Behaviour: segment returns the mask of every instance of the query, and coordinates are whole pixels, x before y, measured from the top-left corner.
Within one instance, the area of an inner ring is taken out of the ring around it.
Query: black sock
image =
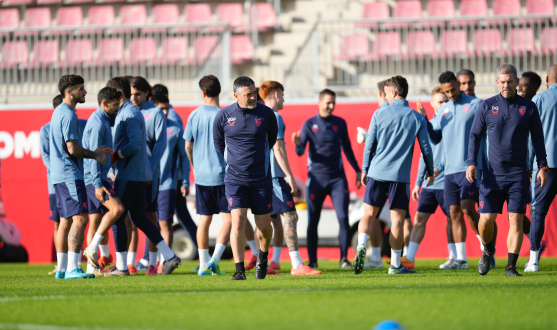
[[[516,267],[517,260],[519,255],[514,253],[508,253],[508,260],[507,269],[511,266]]]
[[[268,251],[266,252],[264,252],[260,250],[258,250],[258,255],[259,259],[263,260],[268,259]]]
[[[236,268],[236,272],[244,272],[245,274],[245,269],[244,262],[237,262],[239,263],[235,263]]]
[[[523,225],[523,233],[526,235],[530,233],[530,229],[531,223],[530,219],[525,215],[524,214]]]
[[[495,252],[495,241],[493,238],[490,243],[484,244],[484,248],[486,252],[493,253]]]

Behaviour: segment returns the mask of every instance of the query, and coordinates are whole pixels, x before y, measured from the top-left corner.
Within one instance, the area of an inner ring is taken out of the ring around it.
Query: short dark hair
[[[168,98],[166,95],[160,94],[155,94],[152,100],[154,105],[156,105],[160,103],[170,103]]]
[[[475,79],[475,75],[474,72],[468,69],[463,69],[457,73],[457,77],[460,77],[462,75],[466,75],[472,77],[472,79]]]
[[[379,91],[384,92],[384,88],[385,84],[387,81],[388,80],[384,80],[379,82],[378,82],[377,86]]]
[[[264,100],[262,99],[260,93],[259,95],[260,91],[260,88],[258,87],[256,87],[257,102],[263,104],[264,104]]]
[[[122,91],[124,95],[125,98],[128,99],[131,97],[131,90],[129,82],[125,77],[114,77],[108,81],[106,86],[114,88]]]
[[[65,97],[65,93],[66,89],[70,88],[70,89],[78,85],[83,84],[84,84],[84,80],[81,76],[71,74],[73,75],[65,75],[60,78],[58,86],[58,89],[63,97]]]
[[[542,84],[542,80],[540,76],[536,73],[531,71],[527,71],[527,72],[522,73],[522,77],[524,77],[529,78],[529,82],[532,83],[536,90],[537,91],[541,85]]]
[[[236,93],[238,89],[240,89],[244,87],[248,87],[256,84],[255,83],[251,78],[250,78],[246,76],[241,76],[237,78],[236,78],[233,84],[233,92]]]
[[[389,79],[385,82],[385,87],[390,87],[394,88],[398,95],[404,98],[406,98],[407,97],[409,88],[407,80],[403,77],[399,75],[393,77]]]
[[[199,88],[204,92],[207,97],[215,97],[219,95],[221,91],[221,86],[219,81],[217,77],[213,75],[207,75],[200,79],[199,83]]]
[[[136,77],[132,76],[129,76],[130,75],[126,76],[122,76],[126,79],[127,79],[130,84],[131,85],[132,80]]]
[[[116,89],[112,87],[103,87],[98,93],[97,99],[98,101],[99,107],[104,99],[108,102],[110,102],[116,100],[120,100],[122,93]]]
[[[55,110],[63,101],[63,99],[62,95],[59,94],[54,97],[52,103],[53,101],[53,106]]]
[[[329,89],[323,89],[319,94],[319,100],[322,100],[325,95],[329,95],[333,97],[336,97],[336,93],[333,91]]]
[[[147,99],[150,100],[152,96],[152,88],[148,81],[144,78],[140,76],[135,76],[130,83],[131,87],[138,90],[142,92],[147,92]]]
[[[453,81],[456,81],[457,79],[454,73],[450,71],[446,71],[439,76],[439,80],[438,78],[440,84],[449,83]]]
[[[165,86],[161,84],[156,84],[152,86],[153,94],[157,95],[158,94],[167,95],[167,96],[169,95],[168,88]]]

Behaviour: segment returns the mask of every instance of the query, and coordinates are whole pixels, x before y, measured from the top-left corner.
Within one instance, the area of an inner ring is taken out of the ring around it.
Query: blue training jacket
[[[250,186],[259,187],[271,184],[270,165],[270,150],[275,146],[278,130],[277,121],[273,110],[262,104],[258,103],[254,109],[245,109],[234,103],[218,112],[213,123],[213,138],[215,147],[224,157],[226,165],[225,184],[231,183],[243,186]]]
[[[49,139],[49,146],[51,183],[54,184],[79,180],[83,180],[83,159],[75,157],[68,152],[66,143],[70,140],[76,140],[79,144],[81,139],[80,133],[81,131],[78,119],[74,109],[69,105],[63,102],[54,111],[51,120]]]
[[[333,175],[337,175],[344,172],[341,149],[343,150],[348,161],[356,172],[362,172],[357,162],[352,149],[345,120],[339,117],[332,115],[325,118],[317,115],[305,121],[302,127],[301,134],[301,144],[295,148],[296,152],[300,157],[304,154],[307,144],[309,144],[308,163],[308,170],[317,175],[322,174],[328,176]]]
[[[115,180],[122,180],[146,182],[153,180],[152,172],[147,153],[146,144],[145,120],[139,109],[128,100],[122,104],[115,121],[114,130],[114,151],[124,158],[119,160],[112,165],[115,167]]]
[[[499,94],[482,102],[479,107],[474,120],[469,139],[469,150],[468,165],[477,165],[477,160],[481,139],[487,135],[483,161],[482,180],[493,181],[507,181],[512,182],[529,181],[529,173],[527,161],[528,157],[528,147],[529,133],[532,139],[539,167],[547,166],[546,153],[544,143],[544,132],[537,107],[533,102],[516,94],[512,99],[506,99]]]
[[[84,148],[94,151],[99,147],[104,145],[105,147],[113,149],[112,133],[110,124],[111,118],[102,108],[98,107],[96,111],[91,115],[85,127],[82,139],[82,143]],[[112,164],[110,158],[107,158],[104,164],[92,159],[84,159],[84,177],[86,185],[92,184],[96,189],[104,187],[101,182],[107,180],[107,176]]]
[[[49,141],[50,129],[50,122],[49,122],[40,128],[40,146],[41,156],[44,164],[47,169],[47,174],[48,190],[49,194],[55,194],[54,186],[51,181],[50,174],[50,145]]]
[[[542,123],[545,147],[547,158],[547,163],[549,168],[557,168],[557,83],[550,85],[549,89],[535,96],[532,100],[536,105],[538,109],[541,122]],[[532,137],[529,140],[529,168],[532,169],[534,161],[537,162],[535,150],[533,144]]]
[[[161,160],[161,178],[159,187],[159,191],[172,190],[177,190],[178,169],[178,165],[181,165],[181,172],[185,174],[184,178],[182,181],[182,186],[189,187],[189,181],[190,165],[185,148],[185,141],[183,137],[183,127],[178,123],[169,118],[166,121],[167,146]]]
[[[410,183],[410,173],[415,140],[418,139],[425,161],[428,173],[433,174],[433,156],[427,132],[426,119],[408,106],[408,100],[395,99],[390,106],[379,109],[373,114],[366,139],[363,160],[363,169],[368,176],[378,181],[384,181]],[[375,145],[375,153],[371,152]]]
[[[160,179],[161,175],[160,165],[161,159],[167,146],[166,121],[163,111],[159,108],[155,106],[151,100],[140,103],[140,109],[145,119],[146,139],[147,154],[149,158],[149,161],[153,175],[153,179]]]
[[[425,175],[425,163],[423,157],[420,157],[419,165],[416,178],[415,185],[422,186],[423,189],[444,190],[444,176],[445,156],[443,144],[440,143],[435,145],[436,144],[430,143],[433,152],[434,168],[439,171],[439,175],[431,186],[427,186],[428,182],[424,181]],[[435,117],[430,120],[430,122],[436,119]]]

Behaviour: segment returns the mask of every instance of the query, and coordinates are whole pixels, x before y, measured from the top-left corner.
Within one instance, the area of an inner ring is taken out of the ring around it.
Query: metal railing
[[[334,89],[344,96],[375,97],[377,82],[399,74],[404,76],[409,80],[411,96],[428,94],[433,87],[438,85],[437,76],[446,70],[457,71],[468,68],[476,73],[476,93],[488,95],[496,93],[495,70],[501,63],[513,63],[521,72],[534,71],[544,78],[548,67],[557,62],[557,16],[537,15],[514,16],[413,19],[381,19],[318,21],[285,74],[285,83],[289,98],[301,98],[314,97],[318,91],[326,87]]]

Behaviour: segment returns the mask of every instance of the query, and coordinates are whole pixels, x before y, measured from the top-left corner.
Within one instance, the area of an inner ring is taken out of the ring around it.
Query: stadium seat
[[[162,53],[158,63],[164,65],[187,65],[189,61],[188,50],[188,39],[185,37],[167,37],[162,43]]]
[[[104,26],[108,28],[114,25],[115,17],[114,7],[109,5],[105,6],[95,6],[90,8],[87,15],[88,19],[88,26],[94,26],[102,27]],[[102,31],[102,28],[94,28],[90,29],[85,29],[81,32],[88,33],[98,33]]]
[[[429,0],[427,4],[427,10],[429,21],[421,23],[425,26],[437,26],[444,25],[446,21],[436,21],[432,18],[453,18],[455,15],[455,5],[453,0]]]
[[[138,65],[146,63],[152,63],[156,60],[157,48],[156,42],[154,38],[135,38],[130,41],[129,52],[130,56],[128,61],[123,62],[128,65]]]
[[[375,60],[383,59],[388,58],[396,58],[400,57],[401,53],[401,41],[399,32],[393,31],[391,32],[383,32],[377,33],[376,38],[372,45],[372,51],[368,58]]]
[[[102,39],[99,46],[98,51],[98,58],[95,63],[98,65],[108,65],[116,63],[122,61],[124,56],[124,47],[122,38],[113,38],[111,39]]]
[[[223,22],[229,24],[233,31],[238,32],[242,32],[245,30],[244,21],[244,16],[243,5],[239,3],[227,3],[223,4],[219,4],[216,9],[217,22]]]
[[[388,19],[390,16],[390,11],[389,6],[386,2],[377,1],[376,2],[366,3],[364,5],[362,19]],[[369,22],[371,23],[357,23],[355,27],[362,27],[375,28],[379,26],[379,23]]]
[[[63,7],[59,8],[56,14],[56,22],[55,26],[74,27],[80,27],[83,22],[83,16],[82,7]],[[66,30],[58,30],[58,32],[68,32],[72,29],[68,29]]]
[[[251,13],[252,21],[255,17],[255,8],[257,8],[257,27],[259,31],[273,30],[275,28],[276,18],[276,14],[273,7],[272,3],[259,3],[255,4],[252,4]]]
[[[124,2],[127,0],[96,0],[97,3],[109,3],[120,2]]]
[[[119,22],[120,25],[145,25],[147,18],[147,13],[145,5],[141,4],[134,5],[124,5],[120,8],[119,17],[120,21]],[[110,33],[118,33],[131,32],[135,30],[134,28],[116,28],[114,29],[110,29]]]
[[[42,40],[37,42],[36,42],[33,48],[33,53],[34,55],[32,63],[32,67],[47,67],[53,64],[58,64],[59,60],[59,47],[58,40]]]
[[[2,3],[2,5],[7,6],[16,6],[25,5],[29,5],[33,4],[35,0],[4,0]]]
[[[65,58],[60,64],[61,66],[66,67],[78,67],[84,65],[89,65],[92,61],[93,49],[91,40],[85,39],[79,40],[68,40],[65,50]]]
[[[473,16],[477,16],[484,17],[488,15],[488,6],[486,0],[461,0],[459,5],[460,17]],[[456,25],[473,25],[477,23],[477,21],[467,20],[459,20],[450,23]]]
[[[197,37],[194,42],[194,53],[193,64],[200,64],[207,60],[210,55],[210,60],[216,60],[220,58],[221,54],[221,46],[217,44],[219,38],[215,36],[204,36],[200,37]]]
[[[2,59],[1,64],[2,68],[9,69],[19,66],[25,67],[28,61],[28,57],[29,55],[27,43],[26,41],[7,41],[2,46]]]
[[[187,23],[207,23],[211,22],[211,8],[209,4],[189,4],[184,7],[183,16],[184,14],[184,21]]]
[[[36,3],[37,5],[41,5],[58,4],[62,4],[63,2],[63,0],[37,0]]]
[[[527,0],[526,5],[527,13],[530,14],[542,14],[553,15],[555,12],[555,5],[554,0]]]
[[[51,22],[51,13],[50,8],[46,7],[35,7],[33,8],[28,8],[25,12],[23,27],[34,27],[38,28],[41,27],[45,28],[50,26]],[[39,29],[33,31],[16,31],[14,34],[18,36],[23,35],[29,35],[38,34],[43,31]]]
[[[542,30],[542,31],[540,39],[542,52],[544,55],[557,54],[557,28],[555,27],[547,27]]]
[[[232,64],[242,64],[252,62],[255,52],[254,46],[252,42],[250,37],[246,35],[235,35],[231,37],[230,45],[230,52],[231,60]]]
[[[64,3],[69,4],[74,4],[89,3],[93,3],[96,1],[94,0],[65,0]]]
[[[521,16],[521,5],[520,0],[494,0],[493,5],[493,16]],[[504,24],[508,23],[509,19],[493,19],[486,22],[489,24]]]
[[[474,34],[473,43],[475,47],[475,54],[478,56],[489,56],[496,53],[500,53],[502,49],[501,36],[499,29],[486,29],[484,30],[477,30]]]
[[[179,19],[179,7],[175,4],[158,4],[153,7],[151,14],[152,21],[150,22],[153,24],[174,24],[178,23]],[[169,28],[151,27],[149,28],[145,28],[142,30],[146,33],[155,33],[165,31]]]
[[[422,16],[422,8],[421,1],[417,0],[405,0],[401,1],[397,1],[393,13],[393,18],[409,18],[420,19]],[[412,22],[406,22],[402,23],[398,22],[396,23],[386,23],[386,26],[391,27],[395,27],[410,26]]]
[[[349,35],[342,38],[340,50],[341,50],[341,54],[335,56],[335,59],[342,60],[353,61],[357,61],[366,58],[370,52],[370,42],[366,34],[356,34],[354,35]]]
[[[408,33],[407,42],[407,53],[408,57],[412,58],[430,56],[432,57],[436,54],[435,39],[434,35],[432,31],[413,31]]]
[[[19,13],[18,9],[14,8],[9,8],[11,9],[0,9],[0,28],[5,29],[17,29],[19,26],[20,22]],[[0,36],[4,36],[8,34],[10,32],[2,32],[1,31]]]
[[[448,30],[444,31],[440,38],[440,43],[441,47],[440,52],[440,56],[445,57],[468,57],[468,52],[467,35],[465,30]]]
[[[535,44],[535,40],[534,33],[532,28],[525,28],[521,29],[513,29],[507,32],[507,36],[506,40],[507,44],[507,54],[512,55],[522,55],[526,53],[532,54],[536,52]]]

